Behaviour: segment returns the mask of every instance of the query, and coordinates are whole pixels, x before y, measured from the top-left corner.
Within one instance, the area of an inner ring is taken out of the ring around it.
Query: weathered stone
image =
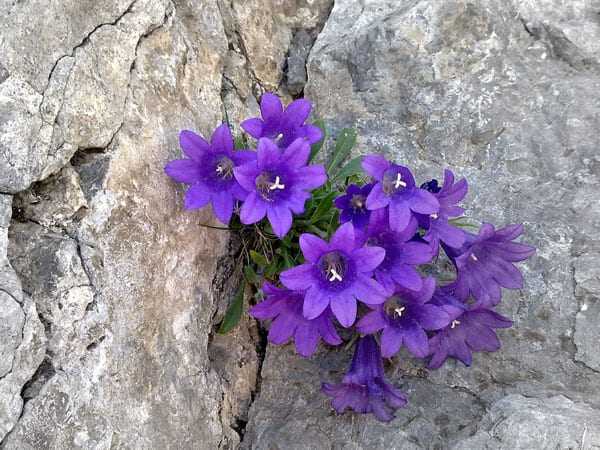
[[[365,1],[358,9],[354,1],[336,1],[331,16],[310,53],[305,94],[316,102],[316,114],[332,124],[334,133],[345,125],[359,128],[359,152],[380,152],[416,169],[419,181],[439,177],[444,166],[469,179],[471,190],[465,202],[469,216],[500,225],[523,221],[527,232],[524,240],[538,247],[535,257],[522,266],[526,281],[523,291],[506,292],[500,311],[515,320],[515,328],[499,332],[504,347],[497,353],[475,355],[471,369],[453,361],[437,371],[426,372],[424,381],[405,376],[401,385],[409,394],[409,404],[388,427],[380,428],[367,419],[350,414],[332,421],[322,416],[326,401],[317,388],[338,352],[326,352],[313,362],[297,362],[290,349],[267,349],[260,395],[253,405],[247,430],[248,446],[286,448],[302,442],[311,448],[349,447],[354,448],[408,448],[412,445],[428,448],[515,448],[578,447],[582,446],[583,414],[590,416],[590,428],[595,426],[600,406],[598,360],[593,349],[598,340],[598,263],[599,248],[595,233],[600,223],[600,207],[593,192],[600,181],[598,160],[600,103],[597,63],[591,44],[579,44],[587,39],[569,40],[574,24],[585,25],[586,32],[600,38],[593,16],[563,2],[450,1]],[[397,384],[396,373],[417,373],[422,365],[402,355],[388,372]],[[509,418],[498,443],[488,429],[503,410]],[[588,431],[584,449],[600,444],[597,435]],[[549,20],[528,28],[538,10]],[[556,425],[582,423],[562,436]],[[361,423],[357,432],[343,427],[346,420]],[[512,426],[522,420],[522,428],[512,435]],[[460,400],[451,392],[467,393],[467,400]],[[479,412],[470,417],[465,414],[474,407]],[[427,395],[418,394],[422,385],[427,386]],[[439,400],[449,411],[440,414]],[[570,404],[578,413],[567,415]],[[520,416],[518,408],[529,408]],[[547,396],[555,399],[545,406]],[[296,378],[298,370],[305,378]]]
[[[69,165],[63,168],[59,173],[42,182],[38,183],[28,190],[15,196],[13,203],[19,216],[24,219],[31,220],[45,227],[68,224],[82,208],[87,207],[86,200],[80,186],[79,174]]]
[[[596,448],[600,440],[600,412],[584,404],[573,402],[562,395],[543,399],[527,398],[520,395],[510,395],[491,406],[490,410],[482,420],[477,433],[453,448],[458,449],[469,450],[478,448],[527,450],[537,448],[555,448],[565,449],[569,448],[588,449]]]

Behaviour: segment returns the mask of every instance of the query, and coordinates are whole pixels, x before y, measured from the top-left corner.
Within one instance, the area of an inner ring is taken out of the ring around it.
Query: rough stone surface
[[[278,39],[270,39],[267,46],[252,44],[251,61],[244,45],[259,36],[268,36],[270,24],[252,19],[276,4],[194,0],[105,0],[101,1],[7,2],[0,6],[2,25],[0,36],[0,193],[0,284],[0,446],[7,449],[124,448],[235,448],[240,443],[258,381],[261,341],[255,321],[247,319],[229,336],[214,335],[240,277],[235,258],[239,247],[226,233],[201,226],[215,223],[209,210],[188,214],[182,211],[183,188],[169,181],[161,169],[168,160],[179,156],[177,131],[188,127],[206,134],[226,118],[238,120],[258,112],[257,96],[284,78],[283,69],[289,40],[296,29],[321,27],[332,2],[291,2],[272,20]]]
[[[472,189],[466,201],[469,215],[497,224],[524,222],[527,232],[524,239],[539,248],[536,255],[522,266],[526,281],[523,291],[507,292],[501,310],[515,321],[515,327],[500,333],[504,346],[497,354],[477,354],[470,369],[454,362],[432,373],[404,354],[387,370],[392,380],[409,393],[409,406],[388,426],[382,427],[371,418],[334,416],[317,388],[320,379],[341,379],[344,367],[336,351],[325,352],[313,361],[299,361],[289,348],[267,350],[260,395],[252,407],[246,437],[247,448],[300,448],[303,443],[312,448],[598,448],[600,414],[598,341],[600,254],[596,231],[600,225],[600,206],[595,192],[600,181],[599,148],[600,102],[596,45],[600,34],[596,17],[600,8],[593,2],[468,0],[438,1],[337,1],[310,54],[305,95],[315,100],[317,114],[332,124],[333,132],[345,126],[359,127],[359,153],[378,151],[415,168],[421,180],[439,176],[445,166],[468,178]]]
[[[34,1],[0,3],[0,241],[0,449],[240,448],[403,448],[583,448],[600,448],[600,361],[597,350],[600,311],[600,206],[598,202],[600,129],[600,3],[594,0],[358,0],[315,0],[63,0],[50,2]],[[539,250],[523,268],[527,284],[522,291],[508,293],[501,311],[515,320],[515,328],[502,331],[503,351],[477,355],[470,370],[454,363],[432,373],[405,355],[386,363],[388,376],[409,395],[410,403],[390,425],[352,414],[335,416],[318,388],[322,380],[339,381],[351,357],[348,351],[323,349],[312,359],[300,359],[289,346],[264,350],[264,333],[247,317],[232,335],[215,334],[240,275],[236,262],[239,243],[225,232],[200,226],[215,223],[209,210],[185,214],[181,208],[183,191],[162,174],[163,163],[179,155],[177,131],[186,127],[206,133],[227,117],[232,123],[257,113],[260,94],[276,88],[286,101],[303,94],[315,101],[317,114],[328,121],[334,134],[343,126],[359,127],[359,153],[376,150],[416,168],[419,178],[438,176],[446,165],[469,179],[472,189],[467,200],[470,215],[495,223],[525,222],[528,240]]]

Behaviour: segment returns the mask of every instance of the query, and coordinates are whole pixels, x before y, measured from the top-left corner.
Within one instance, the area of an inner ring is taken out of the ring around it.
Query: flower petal
[[[273,205],[271,206],[267,206],[267,215],[268,219],[271,224],[274,233],[281,239],[288,233],[291,228],[293,219],[292,214],[288,207],[281,205]]]
[[[297,170],[295,174],[295,181],[301,188],[310,190],[315,189],[323,185],[327,181],[327,177],[326,172],[324,166],[320,165],[308,165],[310,166],[303,167]]]
[[[217,218],[224,224],[229,224],[233,211],[233,199],[232,194],[228,191],[221,191],[217,192],[212,192],[211,197],[213,207],[213,211]]]
[[[257,157],[257,153],[252,150],[238,150],[233,152],[232,158],[236,166],[239,166],[255,161]]]
[[[358,300],[369,305],[376,305],[384,303],[388,294],[385,288],[373,279],[368,277],[363,274],[358,274],[355,282],[353,286],[354,293]]]
[[[357,322],[356,327],[359,333],[364,334],[372,334],[386,327],[387,323],[384,313],[382,309],[377,309],[366,314]]]
[[[256,139],[262,138],[263,121],[258,118],[252,118],[244,121],[241,124],[242,129],[248,134]]]
[[[413,322],[411,326],[406,327],[404,330],[404,343],[410,352],[415,356],[419,358],[425,358],[429,353],[429,347],[427,335],[423,329]]]
[[[198,162],[201,162],[204,155],[208,152],[210,152],[210,147],[208,143],[204,138],[192,131],[188,130],[182,130],[179,135],[179,140],[181,148],[186,156]]]
[[[267,121],[274,120],[278,120],[280,116],[283,112],[283,107],[279,97],[271,93],[267,92],[262,95],[260,105],[261,113],[263,120]]]
[[[357,308],[356,300],[353,296],[346,292],[344,292],[331,300],[331,308],[333,313],[343,327],[347,328],[353,325],[356,318]]]
[[[361,272],[371,272],[380,265],[383,261],[385,257],[385,250],[380,247],[370,246],[368,247],[364,247],[354,250],[351,255],[357,264],[357,269]]]
[[[373,188],[369,194],[366,200],[366,205],[367,209],[372,210],[377,210],[386,207],[390,202],[390,197],[383,192],[382,183],[376,183]]]
[[[211,196],[207,189],[206,185],[200,184],[193,184],[186,192],[185,197],[185,201],[184,205],[185,209],[189,210],[201,208],[210,202]]]
[[[202,177],[202,171],[197,162],[189,159],[184,159],[182,160],[174,160],[169,162],[165,167],[165,173],[173,179],[178,182],[191,184],[199,181]]]
[[[256,192],[250,192],[242,205],[240,212],[240,221],[246,225],[255,223],[261,220],[265,216],[267,211],[265,202],[261,200]]]
[[[315,235],[307,233],[303,233],[299,239],[299,244],[303,254],[306,260],[311,262],[316,263],[323,254],[327,253],[330,249],[328,243]]]
[[[300,127],[305,122],[309,115],[312,107],[311,102],[305,99],[297,99],[291,103],[287,106],[283,115],[285,122],[288,127],[293,128]]]
[[[421,290],[422,286],[422,281],[421,277],[414,267],[408,265],[402,264],[398,264],[391,268],[390,272],[395,282],[404,287],[411,290],[416,291]]]
[[[368,155],[363,157],[361,165],[363,169],[367,174],[380,181],[384,178],[384,172],[389,168],[391,164],[381,155]]]
[[[394,231],[401,232],[406,229],[409,224],[411,220],[412,216],[410,209],[407,202],[405,200],[397,198],[392,198],[389,204],[389,223],[390,229]]]
[[[227,124],[223,123],[223,124],[216,128],[211,137],[211,146],[213,152],[219,150],[224,152],[229,153],[233,152],[234,148],[234,144],[232,135],[230,130]]]
[[[298,325],[295,331],[295,345],[299,354],[304,357],[310,357],[315,351],[319,342],[319,335],[316,325],[309,322],[306,322]]]
[[[312,273],[313,269],[313,264],[303,264],[284,271],[280,274],[280,280],[283,285],[289,289],[296,290],[303,290],[307,289],[313,285]]]
[[[256,190],[256,178],[259,172],[259,170],[256,162],[254,161],[248,163],[234,168],[234,174],[235,178],[238,182],[245,190],[250,192]]]
[[[317,318],[329,305],[329,299],[317,286],[311,286],[308,290],[305,295],[303,306],[303,315],[306,319],[311,320]],[[308,285],[312,284],[310,277],[304,277],[308,279]],[[287,286],[283,280],[281,281]]]
[[[270,139],[266,138],[262,138],[258,141],[257,150],[257,161],[259,169],[265,169],[278,163],[280,159],[281,155],[280,150]]]
[[[428,330],[437,330],[446,327],[451,321],[451,319],[447,312],[442,309],[441,307],[429,304],[427,304],[414,308],[413,314],[416,320],[423,329]]]
[[[302,138],[298,138],[291,143],[283,152],[283,158],[287,165],[292,168],[297,169],[301,167],[306,166],[308,159],[310,155],[310,145],[306,140]]]
[[[381,335],[381,352],[383,357],[391,357],[397,353],[402,345],[403,341],[403,335],[402,331],[395,327],[391,326],[387,326],[383,331]]]
[[[273,321],[269,330],[268,337],[269,342],[274,344],[279,345],[286,343],[294,333],[298,323],[294,319],[292,315],[283,314],[279,316]]]
[[[439,202],[435,196],[429,192],[423,189],[415,188],[412,192],[407,201],[411,210],[418,213],[425,214],[430,214],[435,213],[439,211],[440,206]]]
[[[308,124],[303,126],[298,130],[310,144],[314,144],[318,142],[323,138],[323,134],[320,128],[314,125]]]
[[[340,226],[333,235],[330,240],[330,247],[333,249],[341,250],[349,254],[353,252],[356,246],[355,241],[355,236],[353,224],[349,222]]]

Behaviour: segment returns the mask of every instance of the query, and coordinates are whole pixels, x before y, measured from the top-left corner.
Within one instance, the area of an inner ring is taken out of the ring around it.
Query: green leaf
[[[248,144],[245,135],[239,135],[234,137],[234,148],[237,150],[242,149],[246,149],[248,148]]]
[[[228,309],[227,310],[223,320],[220,325],[218,332],[220,334],[225,334],[232,330],[239,322],[241,318],[243,308],[243,304],[245,283],[243,281],[239,287]]]
[[[461,217],[450,219],[448,222],[453,225],[460,228],[473,229],[479,229],[479,224],[470,223],[471,219],[465,216],[461,216]]]
[[[334,191],[329,193],[320,203],[312,215],[310,221],[311,224],[318,222],[322,217],[332,210],[334,197],[335,198],[339,193]]]
[[[340,133],[337,138],[334,152],[327,170],[330,174],[349,156],[352,149],[356,143],[357,133],[355,129],[344,128]]]
[[[244,274],[247,282],[254,285],[259,285],[260,283],[260,278],[251,265],[246,265],[244,268]]]
[[[268,259],[263,255],[253,250],[250,250],[250,256],[253,262],[258,266],[262,268],[266,267],[269,263]]]
[[[327,132],[324,120],[318,119],[312,124],[321,129],[322,133],[322,139],[311,146],[311,151],[309,161],[313,160],[321,149],[327,137]]]
[[[362,160],[362,156],[359,156],[350,160],[335,176],[334,179],[342,181],[351,176],[358,175],[362,173],[362,165],[361,167]]]

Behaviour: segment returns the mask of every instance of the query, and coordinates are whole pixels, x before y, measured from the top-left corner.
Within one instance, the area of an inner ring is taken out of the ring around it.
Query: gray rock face
[[[501,311],[515,321],[514,328],[499,333],[504,345],[499,353],[476,355],[471,369],[454,362],[435,372],[424,371],[421,364],[402,354],[387,370],[392,380],[409,394],[409,404],[389,426],[382,426],[370,418],[333,415],[317,386],[322,379],[340,380],[346,367],[336,351],[325,352],[312,361],[299,361],[290,349],[267,349],[260,396],[253,405],[246,440],[247,448],[473,448],[594,448],[600,445],[597,422],[600,418],[598,340],[600,255],[596,231],[600,224],[600,206],[595,192],[600,181],[598,126],[600,107],[597,50],[593,44],[600,36],[592,2],[420,1],[366,1],[359,3],[341,0],[335,6],[309,57],[307,95],[316,102],[317,114],[333,124],[334,131],[346,125],[359,127],[359,153],[380,152],[415,169],[421,181],[440,176],[444,166],[469,179],[471,190],[465,202],[470,216],[500,225],[523,221],[527,231],[524,239],[537,247],[537,254],[522,267],[527,282],[521,292],[506,292]]]
[[[161,169],[167,161],[179,156],[178,131],[189,127],[206,134],[227,117],[239,119],[258,111],[256,96],[282,79],[285,58],[293,30],[321,26],[330,7],[331,1],[291,3],[269,23],[255,22],[256,12],[275,5],[268,2],[230,2],[210,0],[106,0],[102,1],[10,2],[0,6],[0,154],[0,267],[0,445],[3,449],[128,448],[235,448],[238,444],[257,385],[259,337],[255,322],[246,318],[234,334],[213,336],[240,277],[234,263],[235,246],[227,233],[200,226],[214,223],[210,211],[182,212],[182,188],[169,181]],[[259,45],[261,35],[270,45]]]
[[[600,80],[598,3],[591,1],[345,0],[331,1],[216,0],[54,1],[4,2],[0,7],[0,241],[0,449],[219,448],[464,448],[595,448],[600,446],[600,360],[597,350],[600,304],[599,177]],[[360,153],[377,151],[415,168],[420,179],[438,177],[445,166],[470,179],[469,215],[494,223],[525,222],[528,240],[539,252],[523,268],[527,284],[521,292],[507,292],[501,311],[515,320],[515,328],[501,332],[502,352],[476,355],[471,369],[452,363],[432,373],[406,355],[386,363],[388,377],[409,395],[410,402],[390,425],[352,414],[336,416],[319,390],[321,380],[339,381],[351,356],[343,350],[322,349],[312,360],[301,359],[288,347],[265,349],[255,322],[246,318],[232,335],[215,335],[239,276],[234,257],[239,245],[227,233],[201,226],[215,223],[210,211],[182,212],[183,189],[170,182],[161,171],[165,163],[179,155],[177,133],[185,127],[207,133],[227,116],[233,123],[257,113],[260,93],[277,88],[285,99],[306,93],[335,132],[346,125],[359,127]]]

